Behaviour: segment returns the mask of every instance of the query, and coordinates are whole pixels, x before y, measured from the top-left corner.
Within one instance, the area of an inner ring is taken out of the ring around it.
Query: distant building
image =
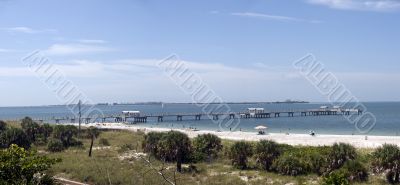
[[[248,108],[247,110],[250,114],[250,116],[254,116],[255,114],[264,113],[264,108]]]
[[[122,114],[126,117],[139,117],[140,115],[140,111],[122,111]]]

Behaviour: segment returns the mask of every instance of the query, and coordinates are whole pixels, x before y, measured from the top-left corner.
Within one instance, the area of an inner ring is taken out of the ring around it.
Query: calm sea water
[[[353,125],[346,120],[343,116],[308,116],[306,117],[285,117],[261,119],[240,119],[240,124],[238,128],[244,131],[249,131],[254,132],[254,127],[258,125],[265,125],[269,127],[268,131],[277,133],[281,132],[300,133],[309,133],[310,130],[314,130],[319,134],[359,134]],[[377,119],[375,127],[371,130],[370,135],[400,135],[400,102],[376,102],[372,103],[364,103],[368,111],[372,113]],[[34,118],[72,116],[73,115],[65,106],[41,106],[39,107],[0,107],[0,119],[7,120],[14,120],[29,116]],[[163,112],[176,113],[183,112],[188,113],[201,112],[201,107],[190,104],[164,104],[164,106],[158,105],[121,105],[111,106],[101,105],[95,106],[107,114],[118,114],[125,110],[138,110],[146,114]],[[219,125],[203,116],[201,121],[195,121],[194,118],[187,117],[181,122],[177,122],[175,117],[164,118],[164,122],[158,123],[156,119],[149,119],[147,123],[142,123],[153,127],[180,128],[194,127],[201,130],[219,130]],[[250,107],[261,107],[273,111],[284,110],[307,109],[319,108],[321,106],[326,104],[315,103],[299,104],[270,104],[264,103],[262,104],[228,104],[232,111],[243,111]],[[210,105],[214,107],[219,105]]]

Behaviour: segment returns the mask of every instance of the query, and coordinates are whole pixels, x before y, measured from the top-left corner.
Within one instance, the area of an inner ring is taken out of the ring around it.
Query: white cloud
[[[219,14],[221,12],[217,10],[213,10],[208,12],[211,14]]]
[[[101,44],[108,43],[104,40],[94,39],[82,39],[77,41],[81,42],[79,43],[90,44]]]
[[[320,23],[323,21],[315,20],[309,20],[292,17],[284,16],[277,15],[265,14],[250,12],[240,12],[236,13],[231,13],[231,15],[245,17],[254,18],[258,18],[268,20],[278,21],[291,22],[301,22],[316,23]]]
[[[69,55],[80,54],[91,53],[104,52],[113,51],[114,49],[107,47],[94,45],[80,44],[55,44],[51,46],[46,50],[44,52],[45,55]]]
[[[306,1],[312,4],[317,4],[330,7],[330,8],[348,10],[355,10],[376,11],[390,11],[399,10],[400,8],[400,1],[398,0],[308,0]]]
[[[115,101],[153,101],[153,100],[182,102],[183,101],[191,101],[190,96],[181,91],[179,87],[164,74],[162,69],[158,68],[157,64],[159,60],[153,59],[129,59],[125,60],[100,61],[82,60],[76,60],[53,65],[61,72],[65,74],[66,78],[70,80],[94,99],[101,99],[101,101],[111,101],[110,98],[116,98]],[[226,64],[216,63],[204,63],[189,61],[184,61],[185,65],[193,72],[201,77],[207,85],[226,101],[269,101],[284,100],[288,98],[294,99],[320,101],[326,100],[310,83],[289,66],[269,66],[261,63],[244,66],[231,66]],[[400,74],[390,73],[335,73],[341,82],[345,83],[355,95],[359,95],[361,99],[373,100],[374,98],[371,93],[383,93],[394,84],[400,83]],[[35,74],[26,67],[0,67],[0,77],[25,77],[31,79]],[[391,89],[391,94],[400,93],[400,89]],[[370,86],[377,87],[371,92]],[[25,84],[17,84],[20,86]],[[134,96],[135,100],[131,100]],[[312,97],[312,99],[306,99]]]
[[[45,33],[53,33],[58,31],[54,29],[35,29],[27,27],[10,27],[6,28],[2,28],[0,29],[11,33],[24,33],[28,34]]]
[[[5,53],[14,52],[17,50],[9,49],[0,48],[0,53]]]

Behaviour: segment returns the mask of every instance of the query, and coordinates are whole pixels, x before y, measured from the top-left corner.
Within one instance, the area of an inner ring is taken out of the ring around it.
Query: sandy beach
[[[273,140],[277,142],[292,145],[302,145],[315,146],[332,145],[333,143],[340,142],[348,143],[358,148],[376,148],[386,143],[389,144],[395,144],[400,146],[400,136],[382,136],[348,135],[321,135],[311,136],[307,134],[296,134],[274,133],[268,133],[264,135],[259,135],[255,132],[251,132],[233,131],[234,132],[226,131],[220,132],[207,130],[203,130],[195,131],[188,129],[181,129],[159,128],[150,127],[135,125],[128,125],[120,123],[93,123],[89,124],[81,124],[86,127],[93,126],[98,128],[107,129],[120,129],[134,131],[142,131],[146,133],[153,131],[160,132],[166,132],[172,130],[179,131],[187,134],[191,138],[193,138],[200,134],[210,133],[214,134],[223,139],[233,140],[237,140],[256,141],[264,139]],[[71,125],[77,125],[76,123]]]

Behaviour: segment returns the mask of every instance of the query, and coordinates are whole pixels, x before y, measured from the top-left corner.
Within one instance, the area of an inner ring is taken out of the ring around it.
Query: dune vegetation
[[[377,184],[398,183],[400,170],[398,166],[400,158],[400,149],[394,145],[384,145],[374,150],[370,149],[357,149],[350,145],[342,143],[337,143],[332,146],[313,147],[309,146],[293,146],[282,144],[267,140],[252,142],[223,140],[211,134],[204,134],[192,139],[180,132],[175,131],[165,132],[152,132],[148,133],[119,130],[100,130],[92,127],[82,129],[80,135],[78,129],[74,126],[39,124],[26,117],[21,123],[9,123],[1,122],[0,127],[1,131],[0,138],[2,150],[1,159],[3,163],[8,163],[7,151],[16,150],[17,145],[25,150],[32,157],[45,157],[41,160],[36,160],[36,164],[45,165],[40,169],[36,169],[30,172],[36,178],[29,178],[27,183],[44,184],[56,184],[58,179],[62,178],[90,184],[240,184]],[[0,174],[3,182],[12,182],[5,174]],[[0,172],[7,171],[6,165]],[[39,182],[36,176],[40,175]]]

